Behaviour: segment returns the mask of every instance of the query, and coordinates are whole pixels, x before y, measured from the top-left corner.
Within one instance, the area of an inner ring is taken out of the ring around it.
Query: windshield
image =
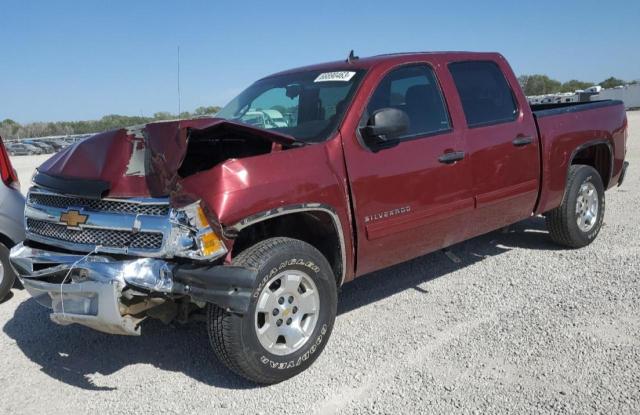
[[[351,71],[314,71],[300,72],[266,78],[256,82],[244,91],[217,113],[216,117],[240,122],[260,128],[273,130],[288,135],[305,142],[320,142],[326,140],[338,126],[363,74],[361,70]]]

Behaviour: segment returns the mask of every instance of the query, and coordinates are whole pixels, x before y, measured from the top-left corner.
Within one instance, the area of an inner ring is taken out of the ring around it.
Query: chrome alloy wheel
[[[286,270],[273,277],[264,287],[258,298],[255,316],[255,328],[258,339],[263,347],[272,354],[282,356],[296,352],[305,344],[312,334],[317,323],[320,305],[320,299],[316,285],[312,278],[304,272],[296,270]]]
[[[585,182],[580,187],[576,203],[576,218],[579,229],[583,232],[589,232],[595,225],[598,219],[599,201],[598,193],[594,185],[590,182]]]

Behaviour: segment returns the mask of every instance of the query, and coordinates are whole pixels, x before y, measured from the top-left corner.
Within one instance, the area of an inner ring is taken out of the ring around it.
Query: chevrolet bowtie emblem
[[[69,210],[69,211],[62,213],[60,217],[60,222],[64,223],[70,228],[77,228],[80,224],[85,224],[89,216],[87,215],[83,215],[79,212],[75,210]]]

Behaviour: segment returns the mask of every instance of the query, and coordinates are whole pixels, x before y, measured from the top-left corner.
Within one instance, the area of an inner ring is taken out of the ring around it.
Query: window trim
[[[460,105],[464,116],[466,125],[468,129],[472,129],[485,127],[509,123],[517,121],[521,114],[522,110],[515,94],[512,86],[499,64],[492,60],[488,60],[484,59],[478,60],[469,59],[469,60],[452,61],[447,64],[447,69],[452,79],[453,87],[454,87],[460,101]],[[488,63],[497,68],[509,89],[515,108],[514,114],[511,118],[484,122],[471,124],[468,122],[461,96],[453,74],[451,70],[451,66],[457,64],[463,64],[465,63]]]
[[[435,69],[431,63],[427,62],[408,62],[390,68],[382,75],[380,79],[372,89],[362,110],[356,130],[359,141],[363,143],[360,131],[364,120],[365,124],[367,120],[362,119],[367,112],[367,108],[374,94],[385,78],[395,71],[412,67],[420,67],[427,68],[432,73],[449,123],[449,128],[430,132],[425,132],[403,136],[399,138],[399,144],[424,138],[428,138],[439,135],[450,133],[454,131],[454,126],[446,96],[444,93],[441,82]]]

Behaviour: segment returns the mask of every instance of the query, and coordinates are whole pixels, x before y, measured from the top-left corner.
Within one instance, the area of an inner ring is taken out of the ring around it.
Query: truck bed
[[[592,109],[618,105],[622,104],[622,101],[614,100],[601,100],[597,101],[564,103],[534,104],[529,106],[537,117],[541,117],[573,112],[590,110]]]
[[[621,173],[625,155],[625,141],[626,115],[622,101],[610,100],[599,101],[579,103],[540,104],[531,106],[540,139],[541,162],[542,172],[540,194],[535,213],[544,213],[560,205],[563,197],[568,169],[577,152],[586,147],[598,144],[608,147],[609,160],[603,161],[608,167],[609,174],[602,177],[606,188],[616,185]]]

